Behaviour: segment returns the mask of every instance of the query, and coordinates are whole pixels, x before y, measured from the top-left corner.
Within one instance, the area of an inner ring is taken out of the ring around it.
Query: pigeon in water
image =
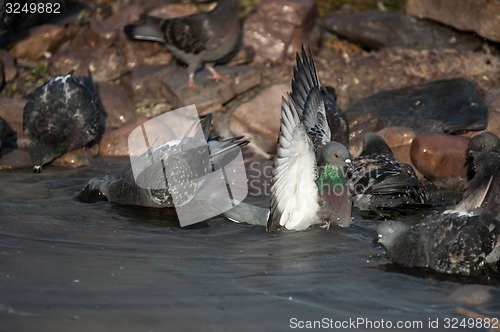
[[[79,198],[82,202],[90,203],[100,200],[105,200],[118,204],[160,208],[167,207],[174,207],[174,202],[166,174],[169,173],[168,180],[174,180],[178,184],[186,183],[191,187],[184,193],[176,193],[178,206],[191,201],[196,194],[198,185],[204,185],[197,181],[192,181],[214,170],[215,164],[224,165],[224,158],[232,156],[234,151],[239,151],[239,147],[246,145],[248,141],[241,136],[221,141],[219,136],[208,137],[212,117],[210,113],[201,120],[201,126],[207,139],[203,142],[198,142],[198,138],[186,137],[178,144],[165,143],[150,153],[146,152],[141,158],[145,159],[147,167],[136,178],[146,177],[161,182],[161,186],[157,186],[158,183],[151,181],[149,188],[138,185],[130,162],[117,179],[106,176],[102,178],[92,178],[80,193]]]
[[[43,165],[71,150],[92,144],[100,138],[105,126],[105,114],[99,96],[95,89],[90,71],[87,76],[76,77],[72,73],[62,76],[54,77],[41,86],[34,90],[24,108],[23,119],[23,131],[31,140],[29,147],[30,156],[33,163],[35,172],[40,172]]]
[[[431,215],[418,224],[411,226],[399,221],[385,221],[377,227],[378,241],[384,245],[392,262],[405,267],[412,267],[427,268],[442,273],[449,274],[472,275],[489,268],[494,273],[500,273],[500,221],[483,209],[479,207],[482,203],[481,197],[485,197],[486,192],[490,189],[491,180],[484,183],[472,194],[461,202],[452,210],[448,210],[438,215]]]
[[[239,17],[239,0],[219,0],[217,5],[212,11],[199,13],[178,18],[164,19],[143,15],[141,24],[132,24],[124,27],[124,31],[129,39],[156,41],[162,44],[179,60],[188,65],[189,82],[187,87],[192,88],[197,87],[194,81],[194,74],[203,63],[217,81],[225,78],[217,73],[213,67],[214,63],[230,53],[235,49],[240,39],[241,24]]]
[[[426,190],[418,179],[412,167],[406,164],[397,162],[389,146],[381,135],[374,133],[367,133],[363,139],[363,151],[358,157],[354,159],[348,173],[354,206],[360,209],[365,215],[391,219],[400,214],[409,214],[418,211],[418,208],[429,206],[429,201]]]
[[[494,133],[488,132],[483,132],[483,133],[473,136],[469,142],[466,151],[468,171],[467,172],[467,176],[468,180],[473,179],[475,172],[475,158],[482,154],[493,152],[500,154],[500,139]]]
[[[267,227],[269,231],[276,231],[283,227],[289,230],[304,230],[315,224],[328,228],[332,223],[341,226],[347,226],[351,224],[351,197],[345,175],[350,156],[346,147],[337,142],[331,141],[331,132],[327,121],[325,105],[315,67],[311,55],[307,56],[302,48],[302,60],[297,53],[297,64],[293,71],[292,90],[287,99],[283,98],[281,110],[281,125],[271,182],[271,209]]]
[[[348,146],[349,142],[349,128],[348,121],[346,117],[341,111],[336,102],[336,93],[334,88],[330,86],[321,87],[321,93],[324,101],[327,121],[330,128],[331,134],[331,140],[336,141],[344,145],[344,146]]]

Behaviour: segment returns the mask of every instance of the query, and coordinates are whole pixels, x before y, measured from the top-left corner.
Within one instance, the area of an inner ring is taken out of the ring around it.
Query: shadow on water
[[[479,286],[490,296],[479,304],[469,305],[452,300],[450,294],[463,287],[464,280],[433,278],[412,275],[388,268],[384,251],[372,244],[378,222],[365,220],[355,213],[355,225],[349,228],[315,229],[303,232],[284,232],[278,235],[267,233],[263,227],[232,223],[222,218],[215,218],[188,228],[179,228],[173,211],[117,206],[104,201],[86,205],[74,198],[92,176],[117,175],[128,160],[101,158],[90,167],[78,169],[47,168],[39,175],[26,170],[2,171],[0,178],[0,329],[50,331],[72,331],[203,330],[213,331],[256,330],[282,331],[293,327],[294,322],[327,319],[338,321],[361,318],[372,321],[420,321],[425,331],[430,319],[461,318],[456,308],[465,306],[486,316],[496,316],[500,310],[500,288],[492,285]],[[358,330],[368,330],[371,326],[357,325]],[[451,201],[452,196],[442,195]]]

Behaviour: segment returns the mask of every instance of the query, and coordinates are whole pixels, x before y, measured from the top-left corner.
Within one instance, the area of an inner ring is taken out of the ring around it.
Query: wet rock
[[[450,49],[430,50],[421,50],[386,48],[381,51],[351,55],[345,54],[341,56],[324,50],[316,58],[316,65],[321,82],[326,85],[333,85],[337,91],[337,100],[340,107],[345,110],[355,103],[380,91],[398,89],[409,86],[427,83],[431,81],[461,77],[474,82],[483,92],[500,86],[500,57],[476,52],[464,52]]]
[[[72,41],[66,50],[58,52],[51,58],[49,63],[51,72],[60,73],[66,73],[75,70],[75,74],[80,75],[85,75],[89,69],[92,70],[94,81],[106,81],[115,79],[121,76],[129,70],[126,58],[122,51],[114,46],[115,42],[118,38],[118,33],[101,34],[93,30],[89,24],[80,31]]]
[[[384,127],[395,126],[409,127],[418,132],[430,131],[448,133],[452,134],[485,129],[487,125],[487,108],[474,83],[461,78],[431,82],[426,84],[394,90],[379,92],[355,104],[345,112],[350,123],[354,122],[360,117],[366,117],[368,112],[380,120]]]
[[[31,161],[29,153],[27,150],[15,149],[10,149],[6,151],[2,149],[0,160],[0,170],[12,169],[21,168],[32,168],[33,165]]]
[[[291,1],[283,0],[264,0],[259,5],[255,11],[249,15],[245,21],[243,33],[244,37],[244,44],[252,46],[256,51],[256,56],[254,60],[257,63],[274,62],[279,61],[287,57],[294,56],[295,52],[300,50],[301,45],[305,43],[306,49],[310,44],[314,44],[314,29],[316,17],[315,0],[295,0]]]
[[[17,75],[17,67],[16,67],[14,58],[5,50],[0,50],[0,60],[3,65],[3,73],[2,73],[5,82],[11,82]]]
[[[243,135],[265,152],[272,153],[276,151],[276,144],[279,133],[281,110],[281,97],[286,95],[290,88],[290,84],[280,84],[274,85],[262,91],[253,99],[237,107],[228,120],[228,127],[232,134],[237,135]]]
[[[406,5],[406,12],[411,15],[431,19],[454,27],[460,30],[469,31],[473,31],[481,36],[496,42],[500,42],[500,29],[498,29],[498,22],[500,15],[500,2],[487,0],[444,0],[440,1],[426,0],[409,0]]]
[[[385,47],[396,47],[418,49],[453,48],[464,50],[475,50],[481,47],[481,40],[469,34],[460,32],[442,25],[429,21],[420,20],[400,13],[392,12],[362,12],[346,15],[341,15],[334,13],[330,13],[323,21],[323,26],[330,31],[341,37],[356,43],[367,49],[379,49]]]
[[[23,110],[25,105],[27,101],[23,99],[15,99],[6,97],[0,95],[0,117],[4,119],[8,126],[20,136],[23,132]]]
[[[179,68],[165,78],[164,83],[170,92],[169,94],[169,101],[175,109],[188,105],[195,104],[199,115],[220,111],[225,103],[237,96],[257,86],[261,83],[261,73],[257,69],[247,66],[218,66],[216,71],[220,74],[229,78],[226,80],[217,82],[207,77],[212,75],[205,69],[198,73],[196,82],[200,89],[191,89],[187,88],[188,80],[188,76],[183,68]]]
[[[459,176],[460,177],[466,177],[467,169],[465,165],[466,159],[465,153],[469,139],[464,137],[439,133],[423,133],[417,135],[413,140],[410,151],[411,159],[416,168],[420,172],[427,178],[431,180],[438,178]]]
[[[99,144],[99,156],[129,156],[128,143],[128,137],[133,130],[138,126],[148,120],[144,117],[139,117],[134,121],[124,125],[117,129],[107,128],[103,135]]]
[[[107,115],[106,119],[109,126],[114,127],[119,127],[130,121],[134,121],[137,116],[134,105],[125,90],[118,84],[111,82],[98,82],[96,86],[105,111]]]
[[[58,49],[61,44],[70,38],[67,32],[72,30],[62,26],[50,24],[47,24],[31,29],[29,37],[23,39],[13,46],[9,53],[15,58],[24,58],[32,60],[36,60],[44,57],[47,53],[51,53]]]
[[[65,167],[76,168],[83,166],[87,166],[91,163],[93,158],[92,151],[87,148],[78,148],[67,153],[55,159],[50,165]]]
[[[136,68],[121,79],[121,84],[127,92],[136,106],[140,104],[154,103],[159,101],[172,100],[176,98],[163,82],[164,78],[169,76],[179,69],[176,65],[167,66],[161,65],[145,65]]]

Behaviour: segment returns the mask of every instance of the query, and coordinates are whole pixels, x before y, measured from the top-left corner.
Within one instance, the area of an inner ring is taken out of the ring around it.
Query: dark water
[[[331,319],[335,322],[365,318],[375,327],[383,320],[394,324],[398,321],[422,323],[423,330],[428,330],[429,319],[439,321],[440,330],[444,330],[445,318],[464,318],[456,311],[459,306],[491,317],[500,314],[500,286],[484,285],[479,288],[491,298],[478,306],[457,303],[450,295],[465,286],[454,280],[441,280],[385,271],[378,267],[387,263],[383,250],[372,245],[377,222],[362,220],[358,215],[352,228],[282,233],[278,235],[266,233],[263,227],[237,224],[218,218],[189,229],[180,229],[171,211],[142,209],[115,206],[105,202],[85,204],[75,200],[75,196],[92,176],[116,175],[126,163],[126,159],[99,159],[92,167],[77,169],[48,167],[40,174],[33,174],[28,170],[0,171],[0,331],[280,331],[289,329],[297,321]],[[367,323],[357,326],[357,330],[371,330]]]

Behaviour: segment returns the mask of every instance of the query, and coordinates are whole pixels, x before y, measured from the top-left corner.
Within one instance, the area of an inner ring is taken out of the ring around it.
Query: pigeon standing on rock
[[[418,179],[412,167],[406,164],[397,162],[389,146],[381,135],[374,133],[367,133],[363,139],[363,152],[353,160],[352,165],[348,173],[354,205],[366,214],[378,216],[384,218],[392,218],[398,215],[416,212],[419,207],[427,206],[429,202],[426,190]]]
[[[271,182],[271,210],[267,230],[274,231],[283,227],[289,230],[304,230],[313,225],[318,224],[326,228],[333,224],[341,226],[348,226],[352,223],[351,214],[352,204],[346,177],[346,170],[351,157],[345,146],[337,142],[331,141],[331,132],[327,122],[325,105],[315,67],[312,58],[302,50],[302,60],[297,53],[297,64],[293,71],[292,90],[287,99],[283,98],[281,112],[281,125]]]
[[[240,39],[241,23],[239,17],[239,0],[219,0],[217,5],[212,11],[199,13],[178,18],[164,19],[143,15],[141,24],[131,24],[124,27],[124,31],[128,38],[138,40],[147,40],[161,43],[179,60],[188,65],[189,82],[187,87],[192,88],[198,87],[194,81],[194,74],[203,63],[217,81],[225,78],[217,73],[213,67],[214,63],[230,53],[235,49]]]
[[[437,272],[448,274],[473,275],[489,268],[495,273],[500,273],[500,221],[481,208],[482,200],[490,188],[491,180],[484,182],[467,198],[457,205],[455,209],[446,211],[438,215],[429,216],[419,224],[411,226],[399,221],[385,221],[377,227],[378,241],[384,245],[392,262],[402,266],[411,267],[428,268]]]
[[[54,77],[41,86],[34,90],[24,108],[23,119],[23,131],[31,140],[29,147],[30,156],[33,163],[35,172],[40,172],[43,165],[71,150],[89,145],[97,141],[104,130],[105,122],[105,114],[99,97],[94,85],[90,71],[88,76],[76,77],[72,73],[62,76]]]

